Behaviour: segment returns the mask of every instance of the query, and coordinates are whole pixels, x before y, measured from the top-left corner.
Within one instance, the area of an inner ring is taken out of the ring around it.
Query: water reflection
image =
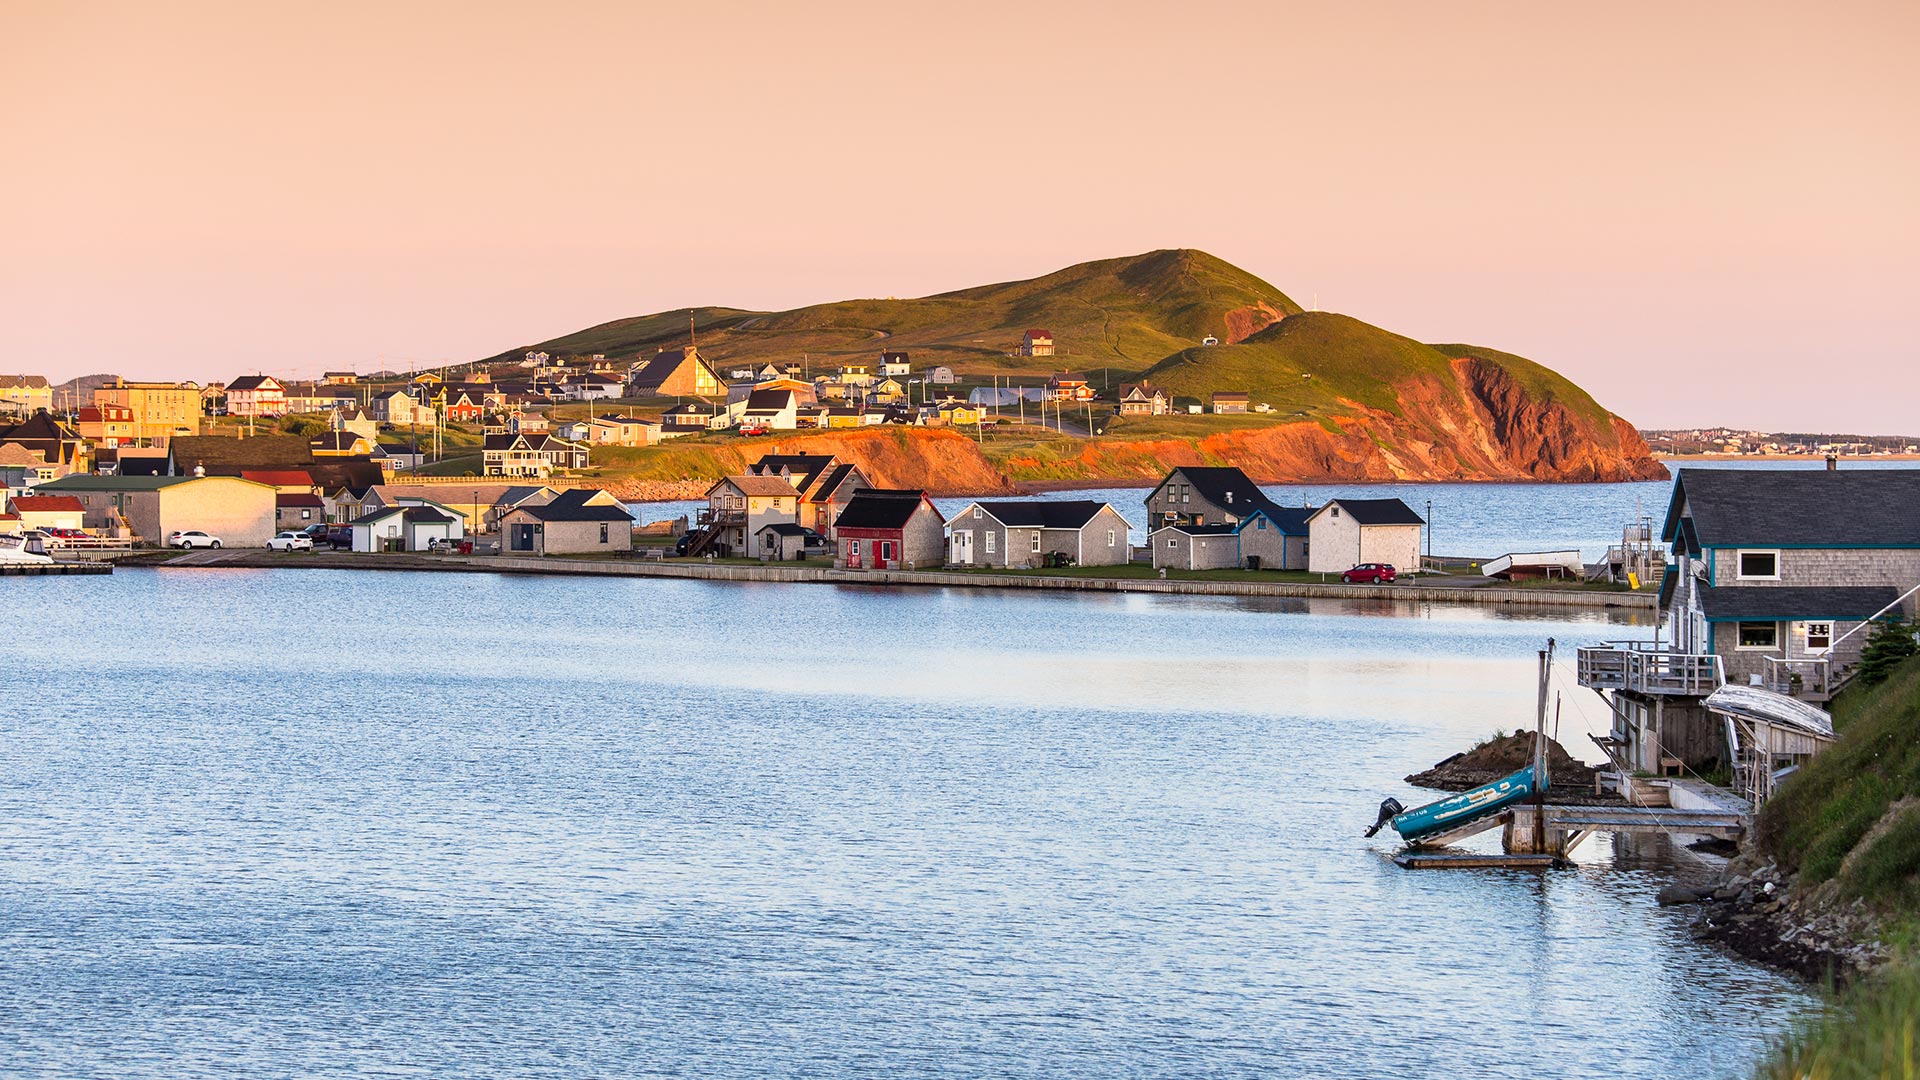
[[[0,668],[11,679],[0,806],[0,1061],[15,1075],[215,1076],[948,1075],[1735,1076],[1806,1003],[1786,982],[1694,945],[1652,895],[1685,850],[1624,855],[1596,840],[1573,873],[1404,873],[1356,834],[1401,776],[1532,714],[1532,652],[1548,634],[1570,641],[1617,632],[1615,618],[1446,608],[1395,619],[1353,603],[409,575],[202,571],[21,582],[0,619]],[[56,615],[73,632],[49,650],[42,626]]]

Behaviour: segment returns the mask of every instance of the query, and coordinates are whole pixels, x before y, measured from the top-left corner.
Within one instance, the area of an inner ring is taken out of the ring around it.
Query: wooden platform
[[[1435,851],[1412,849],[1393,855],[1393,861],[1404,869],[1469,869],[1484,868],[1551,869],[1571,867],[1572,863],[1568,860],[1552,854],[1514,854]]]
[[[1740,813],[1677,809],[1666,807],[1604,807],[1550,806],[1545,809],[1547,829],[1572,832],[1649,833],[1685,833],[1710,835],[1726,839],[1737,839],[1745,832],[1747,817]]]

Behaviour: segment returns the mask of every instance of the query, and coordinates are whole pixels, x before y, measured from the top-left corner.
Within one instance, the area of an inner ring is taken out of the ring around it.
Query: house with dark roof
[[[749,474],[725,477],[715,483],[707,493],[708,506],[698,512],[697,525],[702,533],[696,545],[689,545],[688,554],[748,555],[750,541],[764,525],[779,522],[799,524],[801,493],[789,477],[776,474]]]
[[[309,491],[298,493],[277,493],[275,499],[277,529],[297,529],[327,520],[327,505],[320,495]]]
[[[1724,722],[1702,706],[1705,698],[1724,685],[1757,688],[1811,702],[1828,702],[1849,680],[1876,619],[1914,613],[1920,582],[1920,469],[1801,470],[1688,468],[1677,472],[1660,537],[1673,556],[1660,585],[1663,631],[1652,641],[1613,642],[1579,648],[1576,665],[1580,684],[1609,694],[1615,718],[1608,749],[1620,769],[1659,772],[1677,763],[1697,768],[1723,764],[1762,766],[1740,761],[1741,747],[1729,745]]]
[[[1331,499],[1307,518],[1308,538],[1307,570],[1323,573],[1342,573],[1363,563],[1392,565],[1402,575],[1419,571],[1425,520],[1398,498],[1372,499]]]
[[[795,561],[827,551],[826,539],[813,530],[792,522],[773,522],[762,526],[754,535],[753,552],[764,561]]]
[[[1242,569],[1306,570],[1309,547],[1307,520],[1314,509],[1272,506],[1254,510],[1234,521],[1204,524],[1178,521],[1152,529],[1148,540],[1153,566],[1190,570]]]
[[[250,376],[242,376],[227,383],[225,387],[225,410],[228,415],[236,417],[277,417],[285,415],[289,409],[284,385],[271,376],[258,374]]]
[[[881,351],[877,372],[883,377],[908,377],[911,373],[910,355],[904,351],[883,351]]]
[[[765,430],[794,430],[797,426],[799,399],[794,390],[783,388],[756,388],[746,398],[740,422],[742,428]]]
[[[571,442],[545,432],[509,432],[484,435],[483,470],[485,476],[545,478],[556,470],[576,470],[586,468],[589,462],[589,447],[586,443]]]
[[[1122,383],[1118,389],[1119,400],[1117,410],[1120,415],[1145,415],[1154,416],[1165,415],[1171,412],[1171,398],[1163,389],[1148,382]]]
[[[1049,330],[1036,328],[1025,331],[1020,345],[1017,351],[1019,355],[1031,357],[1050,356],[1055,355],[1055,342],[1053,336]]]
[[[948,564],[957,566],[1036,567],[1050,565],[1122,565],[1130,562],[1132,550],[1127,521],[1108,503],[1092,500],[976,501],[960,511],[948,523]]]
[[[608,492],[588,488],[575,488],[557,493],[548,501],[524,501],[505,512],[502,516],[502,554],[613,554],[631,551],[634,516]]]
[[[836,568],[860,570],[914,569],[941,566],[944,560],[945,520],[923,490],[865,489],[853,496],[834,522],[837,541]]]
[[[431,550],[434,543],[458,540],[465,535],[462,515],[458,511],[423,499],[383,508],[348,523],[352,538],[351,549],[356,552],[419,552]]]
[[[1173,469],[1145,498],[1150,529],[1169,524],[1234,524],[1258,510],[1265,511],[1277,521],[1291,521],[1293,516],[1268,497],[1240,468],[1184,466]]]
[[[1250,393],[1243,391],[1216,391],[1211,396],[1211,409],[1216,414],[1246,413],[1250,410]]]
[[[17,444],[30,453],[39,452],[44,461],[61,471],[84,472],[91,468],[90,447],[77,431],[46,412],[38,412],[15,424],[0,426],[0,445]]]

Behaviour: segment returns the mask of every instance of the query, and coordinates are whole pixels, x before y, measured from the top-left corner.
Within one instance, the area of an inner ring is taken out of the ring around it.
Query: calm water
[[[1383,794],[1413,795],[1397,778],[1532,714],[1532,649],[1621,633],[1620,624],[1521,619],[1486,611],[1354,603],[295,571],[124,571],[109,578],[0,581],[0,741],[0,1074],[31,1077],[794,1076],[1740,1077],[1808,1001],[1784,980],[1695,945],[1652,895],[1690,854],[1627,858],[1596,841],[1573,872],[1402,872],[1361,832]],[[1570,697],[1563,741],[1602,719]]]
[[[1620,540],[1622,529],[1643,514],[1651,516],[1656,530],[1664,517],[1672,488],[1671,480],[1602,484],[1470,483],[1333,484],[1263,485],[1263,490],[1283,506],[1320,505],[1331,497],[1400,498],[1432,522],[1432,549],[1436,554],[1488,558],[1511,552],[1579,549],[1588,561],[1596,560]],[[1053,492],[1033,497],[1051,499],[1095,499],[1111,503],[1131,524],[1135,545],[1146,542],[1144,499],[1151,489],[1135,487]],[[1690,468],[1823,468],[1819,461],[1715,461],[1671,466]],[[702,503],[682,501],[635,504],[633,508],[648,522],[693,513]],[[1856,461],[1844,463],[1843,468],[1920,468],[1920,462]],[[971,499],[935,499],[942,512],[950,515],[965,507]]]

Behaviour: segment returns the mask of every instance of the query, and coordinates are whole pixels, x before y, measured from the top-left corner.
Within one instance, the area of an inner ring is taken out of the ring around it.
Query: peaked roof
[[[824,502],[831,498],[845,481],[856,469],[852,463],[842,463],[834,466],[810,491],[807,497],[810,502]]]
[[[173,437],[168,443],[175,469],[182,474],[191,473],[196,465],[203,465],[209,474],[237,475],[246,470],[268,470],[305,468],[314,462],[311,443],[307,437],[295,435],[262,435],[243,439],[225,436],[184,435]]]
[[[797,399],[793,390],[780,388],[778,389],[755,389],[750,392],[746,405],[747,411],[779,412],[794,405]]]
[[[1003,524],[1011,527],[1054,529],[1080,529],[1085,527],[1104,509],[1110,508],[1108,503],[1093,500],[1027,501],[1002,501],[980,502],[974,504]]]
[[[1424,525],[1425,521],[1399,498],[1375,499],[1341,499],[1331,499],[1321,510],[1337,505],[1362,526],[1390,525]]]
[[[1686,468],[1678,472],[1662,534],[1663,541],[1687,540],[1682,525],[1691,526],[1692,550],[1713,547],[1818,545],[1822,546],[1885,547],[1920,546],[1920,469],[1855,469],[1821,470]]]
[[[49,388],[50,384],[46,377],[38,375],[0,375],[0,389],[12,389],[21,388],[36,389]]]
[[[776,475],[766,474],[746,474],[726,477],[715,483],[714,488],[724,484],[733,486],[749,497],[775,497],[798,496],[799,492],[794,484]]]
[[[627,382],[635,390],[656,389],[687,364],[697,364],[704,368],[716,383],[723,382],[719,375],[698,351],[696,346],[689,346],[683,349],[664,350],[653,356],[636,360]]]
[[[1181,466],[1176,468],[1155,488],[1156,492],[1177,474],[1185,478],[1196,493],[1209,502],[1242,516],[1256,510],[1265,511],[1277,524],[1289,519],[1288,510],[1275,503],[1238,467]]]
[[[776,475],[784,468],[793,479],[793,486],[802,491],[808,490],[816,478],[836,464],[834,455],[800,454],[766,454],[749,466],[749,473],[755,475]]]
[[[858,493],[852,498],[836,520],[836,528],[898,529],[904,527],[923,506],[930,508],[938,519],[940,512],[925,501],[924,493],[918,490],[866,489]]]
[[[1238,531],[1238,525],[1216,524],[1203,525],[1185,524],[1177,524],[1165,525],[1153,530],[1153,534],[1169,530],[1196,536],[1232,535]]]
[[[10,509],[17,512],[82,512],[85,508],[80,500],[73,496],[43,496],[21,495],[8,500]]]
[[[522,506],[516,509],[542,521],[633,522],[633,515],[617,503],[589,501],[602,494],[598,489],[574,488],[559,493],[548,503]]]
[[[226,384],[226,390],[230,393],[234,391],[256,391],[269,388],[276,389],[282,389],[282,384],[272,377],[264,375],[242,376],[231,381]]]

